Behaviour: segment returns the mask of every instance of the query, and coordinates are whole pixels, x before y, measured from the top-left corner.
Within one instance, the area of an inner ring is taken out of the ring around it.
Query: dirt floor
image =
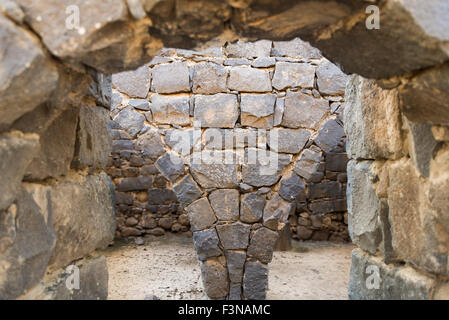
[[[171,299],[207,299],[202,288],[200,269],[194,249],[191,236],[186,235],[168,235],[161,237],[145,237],[143,245],[137,245],[133,242],[116,241],[115,245],[104,251],[107,260],[109,272],[109,299],[134,299],[138,300],[158,298],[162,300]],[[349,276],[350,260],[350,253],[354,247],[349,244],[337,244],[325,242],[301,242],[293,241],[293,250],[286,252],[275,252],[273,260],[270,264],[268,299],[347,299],[347,285]]]

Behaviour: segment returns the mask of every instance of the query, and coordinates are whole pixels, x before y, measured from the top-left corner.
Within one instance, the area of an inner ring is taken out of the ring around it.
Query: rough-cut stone
[[[148,100],[142,99],[130,99],[128,103],[129,105],[136,109],[145,111],[149,111],[150,109]]]
[[[323,94],[327,95],[331,95],[344,94],[347,82],[349,77],[345,74],[335,65],[326,59],[324,62],[320,63],[316,71],[317,79],[318,90]]]
[[[245,67],[235,67],[231,69],[230,74],[228,81],[228,89],[243,92],[271,92],[272,89],[270,76],[269,73],[263,70],[249,67]]]
[[[270,186],[274,185],[279,179],[283,169],[291,162],[291,155],[280,154],[262,149],[249,148],[245,150],[247,161],[242,166],[242,179],[244,183],[251,185],[255,187]]]
[[[372,161],[357,162],[352,159],[348,164],[347,172],[348,176],[347,197],[348,203],[349,225],[349,232],[353,242],[365,250],[374,254],[376,253],[381,240],[381,230],[378,222],[381,207],[381,203],[376,194],[371,178],[373,174],[371,171]]]
[[[140,191],[147,190],[153,186],[153,177],[149,176],[140,176],[138,177],[130,177],[124,178],[119,182],[116,184],[117,190],[121,192],[136,191]]]
[[[174,62],[174,63],[155,66],[152,70],[152,90],[158,93],[170,93],[183,92],[190,91],[190,74],[188,66],[185,62]]]
[[[192,83],[193,83],[192,89],[193,93],[198,94],[212,94],[219,93],[227,91],[226,85],[227,77],[227,71],[221,66],[217,64],[209,62],[203,62],[195,65],[193,71]]]
[[[248,261],[245,265],[245,269],[243,281],[243,294],[246,299],[253,300],[265,300],[266,296],[266,291],[268,288],[268,266],[264,265],[259,262],[255,261]]]
[[[238,111],[237,96],[232,94],[227,94],[219,93],[214,95],[199,95],[195,97],[194,121],[198,121],[202,127],[233,128],[237,120],[239,115]]]
[[[285,106],[285,99],[283,98],[279,98],[279,96],[276,100],[275,111],[274,113],[273,126],[277,126],[281,125],[283,117]]]
[[[190,165],[190,170],[192,175],[199,185],[200,185],[204,188],[235,188],[239,186],[238,167],[238,160],[235,159],[236,154],[229,150],[224,151],[215,151],[211,153],[204,151],[201,153],[197,153],[193,154]],[[227,165],[226,160],[228,157],[231,163]]]
[[[114,121],[118,123],[121,129],[126,130],[130,134],[132,138],[135,138],[139,132],[143,129],[145,121],[145,116],[135,110],[131,107],[126,107],[115,117]]]
[[[192,203],[187,207],[185,209],[190,220],[190,223],[193,231],[200,231],[212,227],[216,220],[214,213],[207,198],[202,198],[197,200]]]
[[[298,202],[302,202],[306,200],[305,185],[301,179],[293,172],[289,172],[282,178],[280,182],[279,195],[284,199],[291,202],[295,201]]]
[[[430,163],[433,156],[434,149],[435,149],[438,143],[434,138],[431,129],[431,124],[421,124],[408,122],[410,130],[409,149],[410,155],[413,161],[420,172],[424,177],[428,177],[430,169]]]
[[[388,196],[389,215],[391,226],[392,243],[395,255],[399,259],[432,273],[441,274],[447,274],[448,236],[444,230],[444,226],[440,225],[438,220],[431,211],[429,200],[426,195],[428,188],[421,178],[411,159],[402,159],[390,165],[388,172],[389,179]]]
[[[86,167],[105,168],[108,162],[108,158],[112,149],[112,140],[110,131],[108,127],[109,114],[107,109],[97,107],[82,107],[80,110],[77,134],[77,138],[75,146],[75,154],[72,163],[72,167]]]
[[[301,63],[277,62],[273,79],[273,87],[278,90],[284,90],[288,88],[294,88],[298,87],[305,88],[313,88],[315,79],[315,67],[309,64]]]
[[[282,199],[279,195],[275,194],[266,204],[264,209],[263,218],[263,225],[273,230],[277,231],[280,226],[287,221],[288,217],[292,210],[294,210],[294,205],[289,203]]]
[[[279,236],[278,232],[276,232],[264,227],[261,227],[254,232],[251,236],[250,244],[247,252],[248,256],[257,259],[261,262],[267,264],[271,262],[276,242],[278,240]]]
[[[245,249],[248,247],[249,237],[251,229],[250,225],[239,222],[234,222],[236,223],[221,225],[217,225],[216,228],[220,239],[224,249],[228,250],[232,250]]]
[[[242,282],[243,278],[243,272],[244,266],[246,259],[246,252],[244,251],[234,251],[226,250],[225,253],[228,272],[230,282],[235,284],[239,284]]]
[[[251,65],[252,67],[259,68],[266,68],[275,66],[276,62],[276,61],[275,57],[258,57]]]
[[[260,40],[255,42],[249,43],[239,40],[235,43],[232,43],[227,45],[225,49],[228,57],[248,58],[269,57],[271,52],[272,42],[268,40]]]
[[[28,166],[39,149],[39,136],[35,134],[26,134],[16,131],[0,135],[0,159],[2,159],[0,163],[0,171],[2,174],[2,182],[0,185],[0,211],[6,209],[14,200],[20,190],[21,182]]]
[[[223,254],[221,250],[218,245],[219,245],[219,239],[217,233],[215,229],[206,229],[208,230],[198,231],[193,233],[194,244],[197,255],[199,260],[204,261],[212,257],[217,257]]]
[[[135,70],[122,72],[112,75],[112,83],[115,87],[119,91],[128,95],[132,97],[145,98],[147,97],[150,88],[151,76],[150,70],[148,66],[145,65]]]
[[[152,159],[155,159],[165,152],[161,137],[155,130],[150,130],[144,134],[140,135],[136,142],[136,148],[143,153],[144,156],[148,156]]]
[[[409,120],[420,123],[428,123],[449,125],[449,80],[449,64],[447,63],[422,72],[400,88],[399,92],[401,103],[401,109]]]
[[[256,193],[249,193],[242,196],[241,200],[240,211],[240,221],[248,223],[255,223],[261,220],[263,216],[263,212],[265,204],[266,199],[264,195],[259,195]]]
[[[3,47],[9,49],[2,53],[2,58],[0,61],[0,130],[2,130],[10,125],[21,116],[32,110],[45,101],[53,90],[57,87],[58,75],[57,69],[53,66],[50,60],[44,53],[36,37],[26,30],[16,26],[12,21],[1,15],[0,18],[0,37]]]
[[[240,107],[241,109],[241,122],[242,126],[248,126],[263,129],[269,129],[273,127],[273,121],[274,107],[276,100],[276,96],[272,94],[255,95],[253,94],[242,94],[241,97]]]
[[[328,101],[323,99],[318,99],[300,92],[292,92],[288,91],[285,100],[285,106],[282,125],[287,127],[294,128],[304,127],[314,129],[318,129],[319,124],[329,109]],[[301,114],[301,117],[297,116]]]
[[[163,95],[155,94],[151,96],[151,109],[153,121],[157,123],[164,124],[186,125],[190,124],[189,113],[189,103],[190,99],[189,95],[183,95],[169,96]]]
[[[203,283],[207,296],[212,299],[222,299],[226,297],[229,292],[229,286],[227,268],[215,260],[209,260],[202,263],[201,266],[202,277]]]
[[[165,135],[164,139],[166,144],[175,151],[184,156],[189,155],[194,147],[198,142],[201,138],[201,130],[197,129],[170,129],[165,131]]]
[[[402,152],[401,128],[402,124],[400,118],[398,93],[396,89],[388,90],[381,89],[374,81],[365,79],[358,76],[352,76],[347,86],[346,95],[345,117],[344,124],[347,137],[347,153],[350,158],[375,159],[395,159],[401,156]]]
[[[195,200],[201,197],[202,193],[197,184],[190,175],[186,175],[184,178],[177,183],[173,185],[173,190],[176,194],[177,197],[182,206],[187,206]]]
[[[47,127],[45,131],[40,134],[40,150],[28,167],[26,171],[26,180],[42,180],[49,177],[55,178],[68,173],[75,151],[76,131],[79,109],[75,108],[68,108]]]
[[[239,216],[239,194],[238,190],[234,189],[222,189],[214,191],[209,195],[209,199],[212,207],[218,220],[231,221],[238,220]]]
[[[112,182],[106,174],[101,174],[84,177],[80,175],[72,175],[50,186],[35,184],[27,184],[27,191],[32,194],[45,216],[53,215],[53,225],[57,241],[48,265],[53,269],[63,267],[71,262],[84,256],[97,249],[105,249],[114,238],[115,230],[114,194]]]
[[[269,132],[268,140],[268,144],[270,147],[270,149],[276,152],[296,154],[300,152],[304,147],[308,141],[311,135],[310,131],[303,129],[293,129],[275,128]]]
[[[148,189],[148,198],[147,203],[150,205],[164,205],[173,203],[177,201],[176,195],[172,190],[159,188]]]
[[[319,129],[318,134],[314,140],[314,141],[324,152],[328,153],[334,150],[345,134],[343,127],[334,119],[330,119]]]
[[[185,171],[184,166],[184,162],[182,158],[172,152],[167,152],[161,157],[156,161],[156,165],[159,170],[164,177],[173,182],[183,175]]]
[[[423,274],[419,273],[410,267],[399,267],[385,264],[382,259],[368,254],[359,249],[354,249],[352,252],[350,279],[348,287],[348,294],[350,299],[355,300],[427,300],[432,298],[434,289],[436,284],[435,280]]]
[[[317,182],[321,180],[324,174],[320,170],[320,164],[322,157],[322,153],[318,150],[310,148],[312,149],[307,149],[303,151],[301,155],[297,161],[295,165],[294,170],[298,175],[304,178],[309,182]]]
[[[346,153],[330,153],[326,154],[326,170],[331,171],[335,171],[342,172],[346,171],[346,168],[348,160]]]
[[[317,59],[321,58],[321,54],[320,54],[319,50],[313,47],[307,42],[303,41],[299,38],[296,38],[290,41],[274,41],[273,43],[272,56],[279,56],[297,58],[309,59],[313,58]]]
[[[28,192],[21,190],[20,195],[16,203],[10,206],[8,210],[4,211],[0,211],[0,266],[0,299],[14,299],[38,282],[44,276],[48,261],[55,245],[55,236],[52,225],[53,221],[52,212],[46,212],[39,207]]]
[[[339,197],[343,196],[343,192],[340,184],[336,181],[325,181],[327,182],[323,182],[314,184],[309,184],[308,189],[308,195],[309,199],[313,199],[311,200],[322,198],[328,198]]]

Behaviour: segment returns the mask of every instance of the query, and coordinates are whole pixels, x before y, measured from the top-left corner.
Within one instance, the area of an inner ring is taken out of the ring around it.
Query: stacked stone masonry
[[[343,130],[344,90],[348,77],[306,42],[296,39],[289,42],[260,41],[228,43],[222,47],[210,48],[205,52],[164,48],[150,63],[136,70],[112,75],[113,89],[111,115],[113,146],[108,172],[115,184],[117,209],[117,235],[124,237],[187,231],[191,228],[198,257],[202,262],[203,279],[208,296],[212,298],[259,299],[265,296],[268,267],[280,230],[290,228],[295,239],[347,241],[346,184],[346,170],[345,135]]]
[[[0,33],[2,53],[0,57],[0,236],[0,298],[83,299],[106,299],[108,278],[105,260],[94,252],[112,240],[115,229],[114,201],[110,180],[102,171],[111,147],[107,127],[111,97],[109,77],[100,75],[135,69],[149,62],[164,47],[192,48],[217,37],[283,40],[300,37],[320,49],[325,57],[341,66],[346,74],[356,74],[347,86],[345,126],[350,157],[347,187],[350,235],[360,248],[353,251],[349,291],[350,299],[447,299],[449,295],[447,257],[448,249],[448,214],[449,73],[448,26],[449,6],[446,0],[419,1],[413,0],[326,1],[318,0],[241,1],[195,0],[39,0],[0,0]],[[262,291],[266,284],[265,270],[261,263],[250,260],[244,270],[252,270],[243,280],[252,291]],[[223,273],[224,254],[206,265],[217,272],[208,274],[207,281],[224,284],[223,279],[235,279],[232,273]],[[67,290],[65,267],[73,265],[80,269],[82,290]],[[379,6],[381,29],[366,29],[367,5]],[[82,17],[79,28],[66,29],[67,6],[77,5]],[[375,289],[372,275],[373,268],[378,270],[381,281]],[[267,78],[262,82],[245,84],[257,86],[257,91],[267,89]],[[237,264],[239,251],[231,249],[228,253]],[[251,67],[263,67],[267,60],[261,59]],[[247,70],[239,69],[234,75],[233,82]],[[161,81],[156,85],[163,91],[166,82]],[[247,114],[247,120],[254,124],[254,115]],[[183,88],[186,82],[179,82],[177,88]]]

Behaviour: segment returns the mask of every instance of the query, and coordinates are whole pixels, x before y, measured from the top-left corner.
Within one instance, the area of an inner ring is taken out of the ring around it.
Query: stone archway
[[[448,221],[447,216],[448,128],[449,124],[447,22],[448,6],[446,1],[387,0],[367,2],[379,6],[381,23],[380,30],[366,30],[366,2],[335,0],[281,1],[275,4],[263,0],[247,1],[130,1],[46,1],[17,0],[1,2],[0,35],[9,49],[1,56],[0,80],[0,148],[3,183],[0,187],[1,237],[1,255],[0,294],[4,298],[31,297],[104,297],[104,288],[86,285],[86,290],[73,296],[64,289],[61,268],[105,245],[111,237],[111,209],[100,215],[88,214],[113,206],[108,179],[102,174],[104,150],[101,135],[95,131],[105,126],[89,126],[89,121],[104,125],[106,117],[101,105],[108,104],[108,94],[102,79],[93,70],[109,73],[135,68],[146,63],[164,46],[189,47],[228,32],[234,32],[253,38],[287,39],[299,36],[321,50],[330,60],[341,64],[343,70],[376,80],[368,80],[355,76],[349,86],[351,112],[346,124],[352,160],[349,164],[349,203],[351,234],[354,241],[360,248],[353,253],[350,290],[351,298],[442,298],[447,287]],[[105,274],[104,263],[100,258],[76,263],[87,276]],[[76,4],[83,18],[79,27],[68,32],[65,28],[67,6]],[[379,289],[371,290],[365,286],[367,265],[376,265],[383,280]],[[69,251],[55,250],[66,242],[78,244]],[[86,213],[86,219],[75,220],[74,211]],[[34,223],[16,224],[32,215]],[[84,208],[76,208],[79,203],[91,204]],[[92,80],[97,84],[86,94]],[[402,262],[406,265],[399,267],[389,262]],[[36,247],[28,247],[31,236]],[[91,233],[86,225],[96,226]],[[84,244],[75,239],[86,239]],[[66,221],[76,220],[68,226]]]

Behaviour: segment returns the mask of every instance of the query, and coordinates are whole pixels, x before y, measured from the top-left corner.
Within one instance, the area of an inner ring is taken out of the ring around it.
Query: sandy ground
[[[154,296],[162,300],[171,299],[207,299],[202,288],[200,269],[193,246],[191,237],[184,235],[168,235],[161,237],[145,237],[145,244],[140,246],[116,240],[116,244],[103,252],[107,259],[109,274],[109,299],[133,299],[140,300]],[[337,244],[322,242],[311,242],[307,243],[293,241],[293,250],[286,252],[275,252],[273,260],[270,265],[268,299],[347,299],[347,285],[349,277],[350,255],[353,246],[348,244]]]

